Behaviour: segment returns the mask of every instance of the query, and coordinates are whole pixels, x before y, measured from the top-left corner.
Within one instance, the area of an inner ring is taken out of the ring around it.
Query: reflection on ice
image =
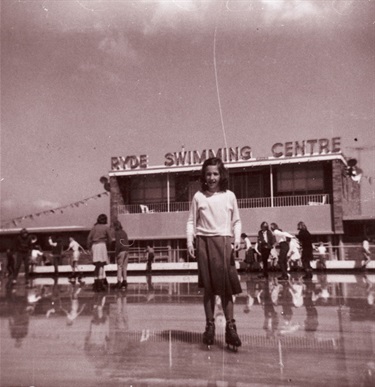
[[[224,331],[225,322],[218,298],[216,310],[216,341],[209,352],[202,344],[204,325],[200,292],[195,275],[177,276],[141,276],[129,277],[127,291],[114,289],[115,278],[108,277],[109,286],[106,292],[95,293],[92,289],[93,279],[87,277],[84,284],[70,284],[67,278],[35,277],[29,289],[20,284],[16,286],[2,282],[0,305],[1,339],[1,385],[65,385],[73,381],[85,386],[104,385],[213,385],[223,383],[240,386],[254,384],[291,384],[374,385],[374,346],[375,338],[374,275],[315,275],[312,280],[305,281],[296,273],[288,281],[279,282],[273,275],[267,282],[252,275],[241,275],[242,293],[235,298],[237,328],[243,344],[237,354],[229,351],[225,348]]]

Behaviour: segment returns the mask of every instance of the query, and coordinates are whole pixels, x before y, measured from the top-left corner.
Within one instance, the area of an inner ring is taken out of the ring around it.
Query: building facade
[[[110,173],[110,211],[111,221],[117,219],[121,221],[133,241],[140,246],[152,240],[156,246],[167,246],[172,249],[186,249],[185,232],[190,202],[196,191],[200,189],[200,172],[202,163],[209,157],[216,156],[221,157],[229,172],[229,187],[237,196],[244,232],[254,241],[262,221],[275,222],[284,230],[293,233],[297,233],[297,222],[304,221],[316,240],[329,243],[333,246],[339,246],[342,241],[344,230],[344,218],[360,215],[360,184],[348,175],[348,164],[340,149],[340,138],[311,140],[296,142],[276,143],[271,147],[272,157],[253,158],[250,146],[246,146],[214,150],[170,152],[165,155],[165,162],[163,166],[148,166],[148,155],[120,157],[113,157]]]

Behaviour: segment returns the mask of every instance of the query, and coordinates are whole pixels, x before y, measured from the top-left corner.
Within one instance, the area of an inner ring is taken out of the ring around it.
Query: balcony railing
[[[269,197],[238,199],[238,206],[242,209],[254,208],[275,207],[311,206],[318,205],[330,204],[330,198],[328,194],[313,194],[311,195],[301,195],[272,197]],[[164,203],[130,204],[131,205],[118,205],[118,215],[125,214],[143,213],[164,212],[188,212],[190,207],[190,202],[172,202],[168,204]]]

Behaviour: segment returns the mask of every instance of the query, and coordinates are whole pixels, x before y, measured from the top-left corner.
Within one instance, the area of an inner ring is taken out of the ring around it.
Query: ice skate
[[[117,281],[117,282],[114,286],[113,284],[113,289],[118,290],[120,290],[122,286],[122,282],[121,281]]]
[[[237,352],[238,348],[242,345],[241,341],[237,333],[237,329],[235,324],[235,320],[231,320],[226,323],[225,337],[225,341],[227,345],[227,348],[231,349],[235,352]]]
[[[122,290],[126,290],[127,288],[127,281],[125,280],[123,280],[120,285],[120,289]]]
[[[214,342],[215,336],[215,327],[214,320],[207,320],[205,331],[203,334],[203,344],[207,345],[207,348],[210,349]]]

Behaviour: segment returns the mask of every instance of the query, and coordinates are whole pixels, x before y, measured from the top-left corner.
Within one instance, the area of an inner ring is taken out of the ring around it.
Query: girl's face
[[[218,166],[210,165],[206,167],[205,175],[205,179],[208,189],[208,191],[213,192],[218,192],[220,188],[219,184],[220,180],[220,174]]]

